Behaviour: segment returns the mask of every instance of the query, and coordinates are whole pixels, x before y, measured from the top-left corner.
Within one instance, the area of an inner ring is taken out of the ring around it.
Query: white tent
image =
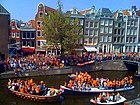
[[[84,47],[87,51],[88,52],[97,52],[97,49],[93,46],[84,46]]]

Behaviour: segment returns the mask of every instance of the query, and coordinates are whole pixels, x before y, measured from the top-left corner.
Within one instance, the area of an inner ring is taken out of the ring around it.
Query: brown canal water
[[[8,80],[9,79],[4,79],[6,80],[0,80],[0,105],[93,105],[89,102],[90,98],[97,96],[97,94],[91,95],[67,95],[63,96],[66,98],[60,103],[39,103],[26,100],[21,99],[8,93],[8,91],[6,87]],[[59,88],[60,84],[62,84],[65,82],[63,81],[68,81],[68,79],[67,75],[55,75],[51,76],[48,76],[32,77],[36,83],[37,83],[42,80],[46,83],[48,87],[54,86],[55,88]],[[129,75],[134,76],[134,74],[134,72],[130,71],[100,71],[98,72],[91,72],[90,75],[92,75],[93,78],[99,77],[97,78],[108,78],[112,80],[113,79],[120,79],[124,78],[124,77]],[[133,90],[122,92],[121,93],[128,101],[133,99],[137,98],[138,94],[139,92],[140,94],[140,80],[138,80],[134,77],[133,80],[133,84],[135,87],[135,89]],[[26,78],[21,78],[24,79]]]

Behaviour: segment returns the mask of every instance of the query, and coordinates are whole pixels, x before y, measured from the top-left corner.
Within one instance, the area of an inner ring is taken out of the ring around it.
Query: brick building
[[[45,47],[46,41],[43,34],[43,29],[42,25],[43,21],[43,17],[44,15],[48,15],[49,12],[57,11],[56,10],[47,6],[46,6],[42,3],[41,2],[38,6],[38,8],[37,12],[35,16],[35,21],[36,35],[36,52],[42,52],[46,53],[46,45]]]
[[[0,3],[0,60],[3,60],[7,58],[8,56],[8,41],[10,33],[10,14]]]

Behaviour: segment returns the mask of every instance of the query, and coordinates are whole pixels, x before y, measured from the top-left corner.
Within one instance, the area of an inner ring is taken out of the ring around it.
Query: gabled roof
[[[90,11],[91,11],[92,8],[87,9],[82,11],[80,11],[80,14],[84,15],[85,14]]]
[[[45,11],[46,13],[51,12],[58,11],[56,9],[46,6],[45,7]]]
[[[10,14],[0,3],[0,14],[2,14],[9,15]]]
[[[113,14],[110,10],[109,8],[101,8],[100,10],[99,8],[98,15],[110,16],[113,16]]]
[[[123,14],[127,16],[130,16],[130,14],[128,10],[122,10]]]
[[[31,26],[31,27],[35,28],[35,20],[30,20],[29,23]]]

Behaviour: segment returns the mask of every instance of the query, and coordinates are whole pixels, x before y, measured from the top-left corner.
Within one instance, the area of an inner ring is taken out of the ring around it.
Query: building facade
[[[31,54],[35,53],[36,43],[36,30],[34,28],[26,27],[21,27],[20,30],[20,40],[22,51],[22,52],[27,54]]]
[[[10,14],[0,3],[0,60],[3,60],[7,58],[8,56],[8,42],[10,34]]]
[[[125,43],[124,52],[140,52],[139,39],[139,31],[140,23],[140,19],[136,13],[136,8],[135,6],[131,6],[133,7],[129,10],[123,10],[124,16],[124,21],[126,22],[125,31]]]
[[[113,52],[120,53],[124,52],[125,42],[125,30],[126,22],[124,22],[124,15],[122,11],[120,10],[119,10],[115,13],[114,17],[114,21],[113,36]]]
[[[37,12],[35,16],[35,22],[36,36],[36,52],[42,52],[46,53],[46,41],[44,37],[43,28],[43,16],[45,15],[49,15],[49,12],[57,11],[56,10],[50,7],[46,6],[42,3],[41,2],[38,6],[38,8]]]

